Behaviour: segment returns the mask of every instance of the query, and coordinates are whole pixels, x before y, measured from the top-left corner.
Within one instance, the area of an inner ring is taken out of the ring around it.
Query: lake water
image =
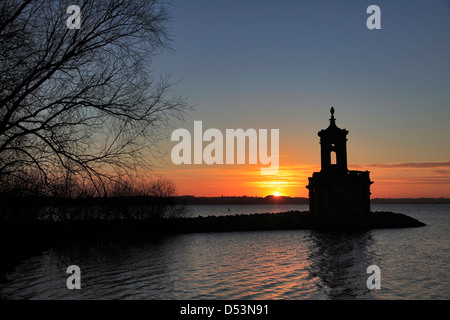
[[[450,299],[450,205],[372,205],[372,211],[389,211],[405,213],[427,224],[421,228],[375,230],[357,233],[331,233],[303,230],[190,234],[169,236],[152,240],[89,245],[76,245],[48,250],[23,261],[11,272],[6,275],[6,282],[0,284],[0,297],[6,299],[290,299]],[[307,211],[307,205],[244,205],[240,206],[192,206],[192,215],[197,216],[275,212],[294,210]],[[68,290],[66,286],[66,268],[70,265],[78,265],[81,270],[81,290]],[[377,265],[381,271],[381,289],[368,290],[366,282],[369,276],[366,272],[369,265]]]

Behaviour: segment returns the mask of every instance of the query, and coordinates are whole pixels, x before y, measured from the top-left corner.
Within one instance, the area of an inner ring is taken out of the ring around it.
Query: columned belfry
[[[370,185],[374,182],[370,182],[369,171],[349,171],[347,167],[347,149],[346,144],[348,131],[337,127],[334,115],[335,110],[332,106],[331,113],[330,124],[327,129],[321,130],[318,134],[320,138],[321,152],[321,171],[313,173],[313,176],[309,178],[309,194],[310,212],[322,215],[345,216],[361,215],[370,212]]]
[[[332,106],[331,110],[331,115],[330,124],[328,128],[324,130],[321,130],[318,134],[320,138],[321,150],[321,172],[347,172],[347,154],[346,145],[348,130],[338,128],[335,123],[334,113],[334,109]]]

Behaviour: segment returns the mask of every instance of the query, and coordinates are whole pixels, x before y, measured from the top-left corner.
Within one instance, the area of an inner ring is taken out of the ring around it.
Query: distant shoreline
[[[199,197],[190,195],[174,196],[164,198],[148,196],[130,196],[108,197],[86,197],[74,198],[66,197],[32,196],[9,196],[6,194],[0,194],[0,199],[1,207],[6,208],[31,207],[36,208],[38,207],[59,205],[70,206],[82,206],[103,205],[116,206],[139,205],[148,205],[164,203],[168,202],[173,204],[188,205],[278,205],[282,204],[291,205],[309,205],[309,198],[301,197],[275,196],[271,195],[264,197],[246,196]],[[450,198],[374,198],[370,200],[370,204],[450,204]]]
[[[309,198],[301,197],[287,197],[281,196],[277,197],[273,196],[261,197],[231,196],[214,197],[178,196],[186,205],[234,205],[277,204],[309,204]],[[450,204],[450,198],[375,198],[371,200],[371,204]]]

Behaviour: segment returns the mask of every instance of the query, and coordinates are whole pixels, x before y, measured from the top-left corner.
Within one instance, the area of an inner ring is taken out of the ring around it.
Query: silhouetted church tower
[[[370,185],[374,182],[370,182],[369,171],[349,171],[347,167],[347,151],[346,144],[348,131],[337,127],[335,122],[334,113],[334,109],[332,106],[330,123],[329,127],[319,132],[321,148],[321,171],[313,173],[313,176],[309,178],[309,194],[310,210],[312,213],[324,215],[360,215],[370,212]]]

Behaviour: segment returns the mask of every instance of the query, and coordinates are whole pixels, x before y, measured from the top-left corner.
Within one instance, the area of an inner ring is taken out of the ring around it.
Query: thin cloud
[[[366,165],[369,167],[382,168],[437,168],[450,167],[450,162],[414,162],[412,163],[391,163],[387,164],[379,163],[370,164]]]

